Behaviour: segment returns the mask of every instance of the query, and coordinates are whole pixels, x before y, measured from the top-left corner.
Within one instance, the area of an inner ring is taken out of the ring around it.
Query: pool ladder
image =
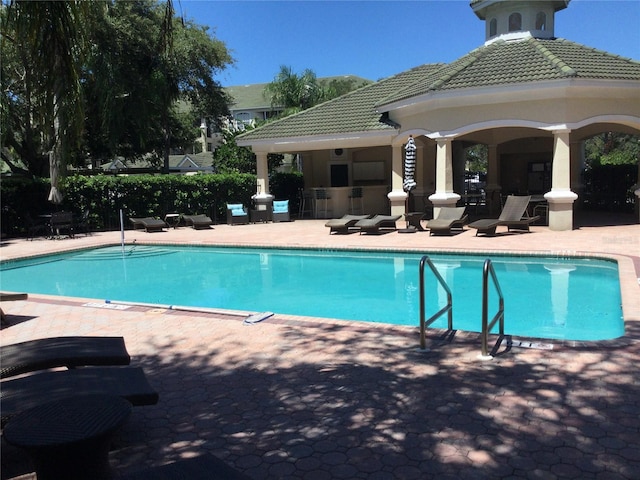
[[[419,268],[420,310],[420,349],[426,349],[426,328],[438,318],[442,315],[448,313],[448,330],[453,331],[452,312],[452,294],[450,289],[446,282],[442,277],[436,267],[428,256],[423,256],[420,261]],[[427,321],[425,318],[425,287],[424,278],[425,266],[427,264],[439,283],[447,293],[447,305],[434,314]]]
[[[481,333],[482,353],[482,357],[489,358],[488,343],[488,337],[491,330],[499,320],[499,337],[494,348],[495,351],[504,338],[504,298],[494,269],[490,259],[486,259],[484,263],[483,270],[482,297],[482,329]],[[490,323],[488,320],[489,276],[493,283],[499,299],[499,308]]]
[[[446,313],[448,316],[448,330],[453,332],[452,309],[452,294],[449,287],[431,260],[428,256],[423,256],[419,265],[420,313],[420,349],[426,349],[426,328],[438,318]],[[501,288],[491,261],[490,259],[486,259],[483,268],[482,297],[482,314],[481,349],[483,357],[489,357],[488,344],[488,337],[492,329],[499,320],[499,337],[494,348],[498,347],[504,338],[504,299]],[[447,304],[428,319],[425,318],[425,284],[424,280],[425,266],[429,267],[439,283],[447,293]],[[488,321],[489,278],[491,278],[499,299],[499,306],[498,310],[490,322]]]

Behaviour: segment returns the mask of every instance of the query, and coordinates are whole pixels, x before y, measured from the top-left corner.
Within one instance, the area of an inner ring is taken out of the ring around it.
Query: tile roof
[[[449,64],[426,64],[388,78],[302,112],[268,124],[240,136],[242,143],[249,144],[253,140],[263,140],[358,132],[384,131],[394,128],[381,121],[381,111],[385,111],[385,106],[425,94],[491,86],[511,85],[572,78],[640,81],[640,62],[563,39],[540,39],[530,37],[517,41],[498,40],[478,48]]]
[[[374,106],[377,102],[402,88],[415,83],[441,68],[443,64],[426,64],[358,89],[354,91],[291,116],[267,124],[238,137],[239,140],[255,140],[288,137],[316,135],[326,135],[350,132],[361,132],[387,130],[392,130],[392,127],[380,121],[380,114],[375,112]]]
[[[475,50],[448,65],[424,81],[408,87],[383,100],[377,106],[393,103],[430,92],[525,83],[572,78],[623,80],[640,80],[640,62],[625,58],[563,39],[540,39],[529,37],[519,41],[511,41],[499,40]]]

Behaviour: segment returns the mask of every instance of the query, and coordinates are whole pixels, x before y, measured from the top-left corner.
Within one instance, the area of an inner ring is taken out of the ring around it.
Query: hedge
[[[223,174],[167,175],[142,174],[126,176],[103,175],[87,176],[76,175],[65,178],[61,184],[64,199],[61,205],[53,205],[46,200],[50,186],[48,179],[29,179],[17,177],[5,177],[0,185],[2,212],[2,233],[13,236],[26,234],[29,218],[59,210],[72,211],[78,218],[88,209],[92,230],[120,230],[120,208],[124,217],[156,217],[163,218],[166,213],[175,212],[187,214],[206,214],[216,222],[224,222],[226,218],[226,203],[242,203],[249,206],[255,193],[256,176],[252,174]],[[278,199],[290,199],[292,210],[297,209],[297,192],[302,184],[302,176],[296,173],[290,174],[277,173],[272,176],[271,193]]]

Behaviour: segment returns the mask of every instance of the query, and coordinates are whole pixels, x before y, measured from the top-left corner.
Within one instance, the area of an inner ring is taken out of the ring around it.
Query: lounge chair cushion
[[[128,365],[130,361],[130,356],[126,349],[123,337],[77,337],[55,337],[28,341],[0,347],[0,378],[5,378],[31,372],[58,367],[76,368],[80,366],[117,365]]]
[[[287,213],[289,210],[289,200],[283,200],[281,201],[274,201],[273,204],[273,213]]]
[[[227,204],[227,209],[231,211],[232,216],[241,216],[246,215],[246,212],[243,205],[241,204]]]
[[[138,367],[86,367],[71,370],[43,372],[3,381],[0,393],[0,399],[2,407],[0,423],[2,427],[14,415],[43,403],[81,394],[106,394],[119,396],[126,399],[135,406],[148,405],[155,405],[158,401],[158,393],[150,386],[142,369]]]

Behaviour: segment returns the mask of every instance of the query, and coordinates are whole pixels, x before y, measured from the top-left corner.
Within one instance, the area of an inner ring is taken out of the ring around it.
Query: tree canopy
[[[265,87],[265,95],[274,109],[283,109],[280,117],[287,116],[309,108],[323,102],[338,97],[369,83],[365,81],[361,82],[352,77],[324,79],[318,79],[314,71],[310,69],[306,69],[300,74],[295,73],[291,67],[282,65],[271,83]]]
[[[70,164],[83,166],[89,157],[94,165],[120,155],[129,158],[155,158],[159,163],[168,157],[168,148],[190,146],[197,135],[197,126],[200,115],[214,121],[227,113],[228,98],[214,76],[234,62],[224,43],[212,36],[207,28],[176,16],[171,1],[163,3],[153,0],[90,2],[72,2],[12,0],[1,7],[2,34],[0,50],[3,60],[1,65],[2,99],[2,157],[13,171],[24,171],[36,176],[45,176],[48,170],[48,153],[55,145],[55,124],[64,125],[57,138],[64,140],[64,153],[56,159],[60,167]],[[64,22],[46,38],[42,33],[43,25],[56,26]],[[51,82],[56,79],[61,85],[52,87]]]

